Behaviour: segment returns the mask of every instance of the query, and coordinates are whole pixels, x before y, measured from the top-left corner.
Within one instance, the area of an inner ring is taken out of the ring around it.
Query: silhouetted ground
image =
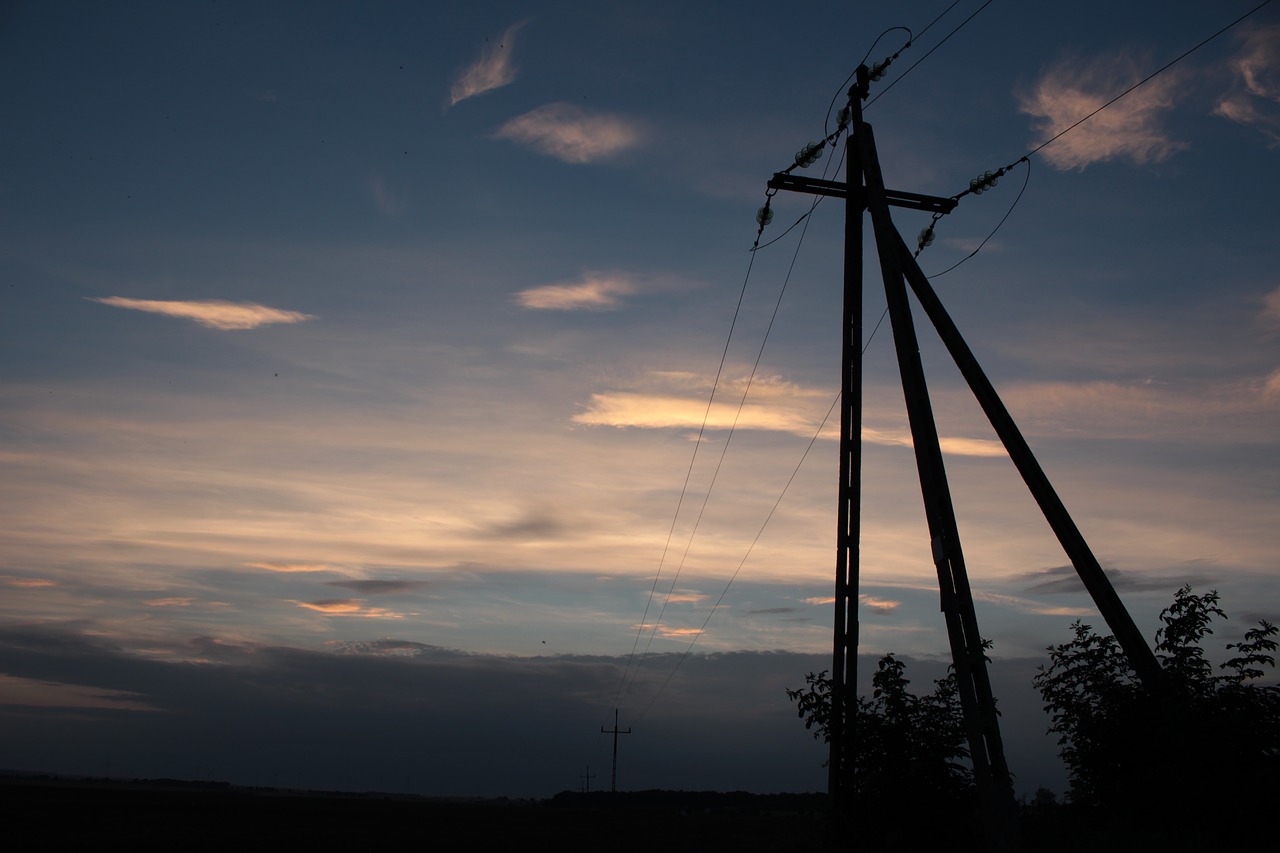
[[[289,849],[383,850],[414,846],[459,845],[453,849],[482,850],[510,846],[514,849],[653,851],[658,844],[665,851],[796,851],[821,849],[825,798],[821,795],[771,795],[666,792],[563,794],[545,801],[484,800],[460,801],[373,794],[364,795],[233,788],[227,785],[156,780],[112,782],[31,778],[0,780],[0,799],[7,813],[8,836],[38,839],[41,848],[86,849],[120,841],[131,849],[235,850],[237,846],[287,844]]]
[[[948,832],[923,808],[908,825],[899,824],[890,843],[875,843],[877,815],[864,815],[852,835],[864,843],[834,845],[826,797],[820,794],[756,794],[670,791],[563,793],[549,800],[447,800],[383,794],[358,794],[235,788],[225,784],[157,780],[117,781],[61,779],[34,776],[0,779],[0,795],[9,836],[46,849],[94,849],[114,842],[133,850],[234,850],[240,846],[288,845],[289,849],[389,850],[411,845],[473,850],[506,848],[527,850],[676,851],[866,851],[984,850],[982,841],[969,837],[934,843]],[[1270,835],[1265,828],[1190,814],[1178,824],[1142,827],[1061,805],[1023,808],[1020,821],[1025,853],[1184,851],[1253,849]]]

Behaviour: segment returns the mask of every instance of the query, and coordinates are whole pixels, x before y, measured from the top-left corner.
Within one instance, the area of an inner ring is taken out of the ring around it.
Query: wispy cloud
[[[882,599],[870,595],[862,594],[859,598],[860,603],[877,615],[888,615],[900,607],[902,602],[894,600]]]
[[[456,77],[450,88],[449,105],[453,106],[464,100],[510,84],[516,79],[516,68],[512,60],[515,38],[520,29],[526,25],[527,20],[510,25],[499,38],[497,44],[489,43],[482,49],[479,57]]]
[[[739,412],[736,405],[716,403],[708,410],[705,401],[690,398],[626,392],[610,392],[601,394],[593,394],[587,410],[574,416],[574,422],[586,425],[603,425],[619,427],[658,428],[700,428],[705,418],[708,429],[727,429],[736,422],[737,429],[781,431],[811,436],[818,423],[803,414],[780,407],[747,403]]]
[[[631,281],[621,276],[604,274],[587,274],[580,282],[542,285],[517,292],[514,297],[523,307],[538,310],[604,310],[619,307],[619,297],[635,292],[636,288]]]
[[[404,213],[408,206],[404,198],[388,189],[382,177],[375,177],[370,181],[369,188],[374,204],[379,213],[385,217],[394,219],[399,217]]]
[[[369,580],[348,580],[327,582],[327,585],[343,588],[365,595],[373,595],[394,594],[412,592],[424,588],[429,585],[424,581],[367,579]]]
[[[381,608],[368,606],[363,599],[325,599],[313,601],[293,601],[297,606],[330,616],[367,618],[398,619],[404,618],[404,614],[397,613]]]
[[[571,104],[558,102],[545,105],[509,121],[495,133],[495,138],[506,139],[521,143],[568,163],[586,163],[606,159],[639,144],[644,135],[638,123],[624,117],[607,114],[589,114]]]
[[[18,588],[44,588],[56,586],[56,582],[49,580],[38,578],[30,578],[7,576],[0,576],[0,585],[8,586]]]
[[[1153,79],[1128,94],[1044,149],[1041,153],[1050,164],[1060,169],[1083,169],[1092,163],[1126,158],[1138,164],[1162,161],[1187,147],[1186,143],[1173,140],[1162,125],[1162,117],[1174,104],[1174,94],[1182,82],[1178,74],[1170,72]],[[1042,139],[1051,138],[1099,108],[1142,77],[1142,66],[1126,53],[1113,56],[1092,58],[1068,57],[1047,70],[1031,92],[1019,97],[1021,111],[1040,119],[1034,124]]]
[[[720,430],[730,429],[784,432],[808,438],[818,431],[831,400],[829,389],[805,388],[774,375],[757,376],[751,383],[748,402],[739,409],[738,402],[748,381],[744,378],[722,380],[718,400],[708,408],[705,398],[711,384],[700,377],[682,372],[667,371],[648,374],[638,383],[646,387],[635,391],[615,391],[593,394],[584,411],[572,416],[575,424],[653,429],[670,428]],[[1003,445],[994,440],[944,436],[939,438],[942,451],[951,455],[979,457],[1006,457]],[[912,438],[907,431],[863,426],[862,439],[867,443],[893,447],[912,447]],[[838,425],[828,420],[821,432],[821,438],[838,439]]]
[[[1280,76],[1280,24],[1267,27],[1252,27],[1241,34],[1242,47],[1230,64],[1236,78],[1234,88],[1224,95],[1214,110],[1214,114],[1256,128],[1266,136],[1274,148],[1280,144]]]
[[[243,564],[249,568],[255,568],[273,572],[286,573],[333,572],[340,572],[339,568],[327,564],[315,563],[254,562],[253,562]]]
[[[115,296],[107,297],[89,297],[90,300],[111,306],[191,320],[205,327],[221,330],[247,330],[269,325],[302,323],[315,317],[300,312],[274,308],[251,302],[238,303],[221,300],[201,300],[179,301],[135,299]]]
[[[1261,321],[1269,330],[1280,331],[1280,286],[1274,290],[1264,295],[1262,301]]]

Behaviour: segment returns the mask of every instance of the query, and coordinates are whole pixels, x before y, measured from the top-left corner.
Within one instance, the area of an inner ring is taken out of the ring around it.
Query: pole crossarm
[[[844,182],[801,176],[785,173],[776,173],[767,185],[770,189],[783,190],[844,199],[849,197],[848,185]],[[933,196],[905,191],[885,189],[884,194],[886,203],[890,206],[932,213],[947,214],[954,210],[958,203],[955,198]],[[865,189],[855,186],[855,200],[862,209],[866,208]]]

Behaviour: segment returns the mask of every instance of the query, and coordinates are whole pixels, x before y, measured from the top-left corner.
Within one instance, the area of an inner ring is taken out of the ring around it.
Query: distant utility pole
[[[618,711],[615,707],[615,724],[611,732],[602,726],[601,733],[612,733],[613,737],[612,765],[611,780],[611,792],[616,792],[616,779],[618,736],[620,734],[632,734],[631,727],[624,731],[620,731],[618,727]]]
[[[590,789],[590,780],[595,777],[591,774],[589,764],[586,769],[585,775],[580,775],[580,778],[583,782],[582,793],[589,793]]]

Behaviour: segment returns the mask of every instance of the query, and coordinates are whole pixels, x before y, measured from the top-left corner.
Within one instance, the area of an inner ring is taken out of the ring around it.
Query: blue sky
[[[615,705],[669,734],[637,748],[650,763],[635,787],[821,788],[820,756],[782,697],[829,648],[836,446],[827,426],[755,546],[748,551],[837,393],[842,209],[830,201],[755,259],[684,504],[675,512],[749,259],[767,179],[822,131],[828,107],[861,57],[900,50],[906,25],[920,33],[949,3],[831,4],[799,15],[777,4],[574,3],[274,4],[206,3],[8,4],[0,15],[0,205],[2,510],[0,703],[20,725],[5,748],[27,767],[101,772],[101,742],[165,724],[186,747],[121,772],[193,775],[234,748],[205,746],[307,711],[307,690],[333,698],[314,722],[358,765],[332,784],[403,786],[392,744],[359,740],[371,719],[328,685],[381,677],[396,710],[437,736],[510,701],[485,673],[519,671],[527,713],[586,722],[547,740],[571,767],[466,783],[460,792],[543,794],[574,785]],[[1269,6],[1034,156],[1022,201],[978,255],[934,283],[1146,635],[1178,585],[1218,589],[1229,614],[1222,643],[1280,610],[1277,552],[1280,298],[1270,181],[1280,140],[1280,16]],[[890,186],[949,197],[982,172],[1008,164],[1256,4],[1046,4],[1032,15],[993,3],[907,75],[902,73],[983,4],[960,2],[897,61],[868,111]],[[1037,655],[1094,610],[942,348],[922,326],[923,351],[984,632],[1024,692]],[[937,660],[947,653],[888,329],[870,341],[866,362],[863,651]],[[988,194],[965,197],[920,260],[930,275],[958,262],[991,233],[1024,185],[1021,165]],[[690,744],[732,704],[753,716],[737,742],[769,743],[768,756],[738,767],[729,730],[722,751],[689,758]],[[419,682],[469,674],[484,682],[463,720],[436,716]],[[776,303],[778,315],[695,536],[689,537]],[[1061,781],[1043,737],[1010,762],[1027,785]],[[662,610],[641,676],[619,696],[621,665]],[[771,240],[809,209],[809,197],[777,195]],[[259,670],[300,686],[288,701],[246,688]],[[192,711],[223,699],[244,710],[237,730]],[[1029,744],[1047,725],[1031,698],[1018,724]],[[437,754],[448,779],[485,746]],[[264,780],[269,770],[227,758],[226,775]],[[868,270],[868,329],[884,306]],[[928,219],[894,213],[908,238]],[[652,698],[695,636],[694,654]],[[191,688],[166,694],[167,671]]]

